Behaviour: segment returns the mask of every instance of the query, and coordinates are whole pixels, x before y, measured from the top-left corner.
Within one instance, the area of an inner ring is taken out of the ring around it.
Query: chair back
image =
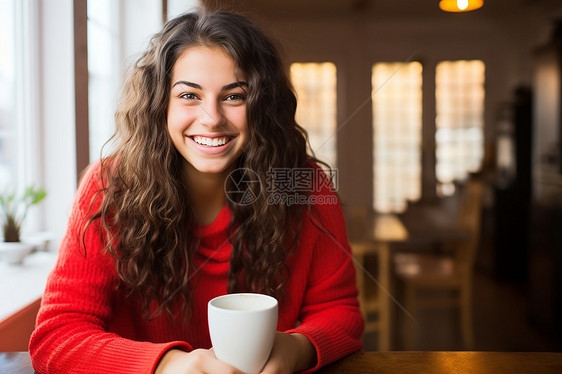
[[[469,235],[468,239],[459,243],[456,253],[456,260],[459,265],[466,268],[468,275],[472,272],[473,265],[480,240],[481,224],[481,219],[483,199],[483,182],[479,180],[470,180],[463,190],[463,195],[459,206],[458,217],[458,223]]]

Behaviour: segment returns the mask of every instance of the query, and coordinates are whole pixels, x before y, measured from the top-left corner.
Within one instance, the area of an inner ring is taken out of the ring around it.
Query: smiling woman
[[[207,303],[214,297],[228,293],[262,293],[275,297],[279,303],[279,315],[273,347],[262,372],[283,374],[316,369],[361,348],[363,323],[356,298],[355,273],[340,205],[332,185],[315,158],[306,154],[306,133],[295,121],[296,101],[278,53],[262,32],[249,20],[237,14],[224,12],[187,13],[169,21],[153,38],[126,81],[116,115],[115,151],[88,168],[79,188],[57,264],[49,279],[29,347],[34,366],[39,373],[145,372],[165,373],[237,373],[241,371],[215,358],[207,325]],[[308,177],[307,190],[282,183],[269,180],[276,171],[298,171]],[[235,189],[255,197],[252,201],[226,198],[226,190]],[[268,198],[282,193],[295,199],[273,202]]]

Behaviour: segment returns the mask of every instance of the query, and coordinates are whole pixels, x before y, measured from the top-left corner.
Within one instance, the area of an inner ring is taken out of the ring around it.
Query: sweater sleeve
[[[179,341],[159,344],[129,340],[112,333],[107,332],[106,328],[112,316],[117,278],[113,259],[102,251],[99,232],[89,229],[84,237],[85,249],[81,243],[84,220],[99,203],[91,205],[92,199],[100,188],[98,168],[100,164],[93,164],[85,175],[78,190],[69,220],[66,233],[61,243],[58,260],[48,279],[41,306],[37,318],[36,328],[32,335],[29,348],[33,366],[38,373],[55,373],[59,374],[72,373],[152,373],[159,359],[168,349],[177,348],[189,351],[191,348],[187,343]]]
[[[326,192],[325,196],[332,197],[336,202],[332,204],[317,204],[311,209],[308,219],[311,230],[317,232],[313,237],[313,243],[308,243],[313,249],[305,294],[300,313],[300,325],[287,333],[297,332],[303,334],[311,341],[317,352],[317,365],[306,372],[312,372],[322,367],[362,348],[361,338],[364,327],[364,322],[359,309],[357,294],[355,268],[347,238],[342,210],[335,193],[331,192]]]

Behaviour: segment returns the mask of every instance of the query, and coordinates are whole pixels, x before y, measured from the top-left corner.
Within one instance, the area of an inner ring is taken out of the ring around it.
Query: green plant
[[[21,226],[26,217],[30,207],[37,204],[46,197],[46,191],[40,187],[36,189],[32,186],[26,188],[22,196],[18,196],[16,192],[0,195],[0,203],[3,234],[5,242],[19,242],[20,238]]]

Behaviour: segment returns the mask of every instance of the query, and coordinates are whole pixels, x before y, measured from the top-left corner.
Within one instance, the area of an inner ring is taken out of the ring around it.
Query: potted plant
[[[16,192],[0,195],[0,221],[2,224],[3,242],[0,242],[0,258],[12,263],[21,263],[26,255],[33,249],[33,245],[21,241],[21,229],[30,207],[39,203],[46,197],[46,191],[41,188],[37,188],[30,186],[25,189],[23,195],[19,196]]]

